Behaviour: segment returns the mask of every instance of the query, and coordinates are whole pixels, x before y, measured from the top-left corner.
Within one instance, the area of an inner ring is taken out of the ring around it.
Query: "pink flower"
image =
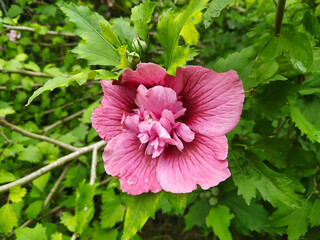
[[[21,38],[21,34],[20,31],[17,35],[17,31],[13,30],[11,30],[9,31],[11,32],[6,34],[9,39],[9,41],[13,41],[12,42],[16,40],[16,39],[20,39]]]
[[[103,154],[104,165],[107,173],[119,178],[122,190],[130,194],[138,194],[150,191],[157,192],[163,190],[175,193],[184,193],[193,191],[199,185],[205,190],[220,183],[230,176],[227,160],[228,144],[225,134],[234,128],[238,122],[241,114],[244,98],[244,92],[242,84],[235,71],[231,70],[225,73],[217,73],[212,70],[197,66],[188,66],[184,68],[178,68],[175,77],[167,74],[166,70],[153,63],[140,63],[136,71],[127,70],[123,73],[119,82],[112,83],[107,81],[101,81],[104,97],[100,107],[95,109],[91,118],[93,126],[101,137],[108,143]]]

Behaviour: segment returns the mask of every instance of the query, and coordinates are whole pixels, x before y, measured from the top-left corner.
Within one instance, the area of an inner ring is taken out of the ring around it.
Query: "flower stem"
[[[280,35],[282,23],[284,12],[286,1],[287,0],[278,0],[277,8],[276,13],[274,28],[274,36],[279,37]]]

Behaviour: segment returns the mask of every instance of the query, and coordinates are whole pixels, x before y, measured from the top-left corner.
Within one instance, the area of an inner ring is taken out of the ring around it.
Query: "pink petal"
[[[162,113],[164,109],[170,110],[173,114],[183,109],[181,101],[177,101],[177,97],[176,93],[173,89],[160,86],[156,86],[152,88],[148,89],[144,85],[140,85],[137,89],[137,94],[135,99],[135,103],[139,106],[142,111],[146,110],[155,114],[157,118],[160,118]]]
[[[134,103],[135,91],[134,89],[117,85],[112,85],[112,83],[104,80],[100,82],[103,88],[104,96],[100,107],[95,109],[91,117],[92,125],[94,129],[98,132],[99,136],[107,142],[122,132],[121,129],[122,129],[121,122],[124,113],[130,113],[136,106]]]
[[[174,77],[170,75],[169,75],[164,68],[160,67],[160,66],[153,63],[141,63],[137,65],[137,69],[134,71],[130,69],[126,70],[122,75],[122,82],[124,85],[128,85],[136,88],[141,84],[142,84],[147,87],[152,87],[158,85],[162,85],[165,83],[164,82],[168,81]]]
[[[217,185],[229,177],[230,173],[228,169],[228,164],[226,159],[220,159],[227,155],[227,144],[225,136],[219,137],[208,137],[200,134],[196,134],[195,139],[190,143],[184,143],[184,147],[183,151],[180,151],[175,147],[170,146],[166,148],[164,152],[160,155],[157,167],[157,178],[162,188],[166,191],[177,193],[184,193],[193,191],[197,186],[198,183],[204,190]]]
[[[176,122],[174,129],[177,135],[178,136],[182,138],[185,142],[190,142],[194,139],[194,135],[195,135],[193,131],[191,131],[189,127],[185,124],[180,122]]]
[[[181,118],[192,130],[207,136],[220,136],[225,134],[234,128],[239,121],[242,110],[244,98],[244,92],[242,83],[235,71],[231,70],[225,73],[217,73],[212,70],[197,66],[188,66],[185,68],[178,68],[174,83],[178,83],[178,87],[173,86],[174,90],[182,92],[177,92],[179,96],[182,96],[183,106],[188,109],[185,114]],[[180,82],[184,82],[184,88],[180,90]]]
[[[158,192],[162,190],[156,178],[156,167],[158,158],[153,158],[149,155],[145,155],[144,149],[140,147],[140,142],[135,134],[123,133],[113,138],[112,138],[105,148],[103,155],[104,164],[106,172],[111,175],[119,178],[121,189],[125,192],[135,195],[150,191],[153,192]]]

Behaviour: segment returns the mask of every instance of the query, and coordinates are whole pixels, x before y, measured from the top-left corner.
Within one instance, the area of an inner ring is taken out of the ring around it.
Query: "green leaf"
[[[121,240],[127,240],[134,236],[137,232],[141,230],[143,226],[149,218],[149,217],[154,218],[156,208],[160,198],[160,193],[146,193],[139,195],[127,195],[126,202],[127,209],[125,217],[123,235]]]
[[[153,12],[155,7],[155,3],[151,2],[149,1],[151,0],[148,0],[144,1],[139,5],[131,9],[131,21],[133,22],[134,28],[137,33],[140,37],[142,40],[147,41],[148,22],[149,23],[150,23],[152,15]]]
[[[76,210],[82,210],[89,207],[93,206],[93,202],[94,192],[97,185],[91,185],[87,183],[84,182],[86,181],[82,181],[77,189],[76,194]]]
[[[0,184],[8,182],[12,182],[12,181],[16,180],[16,178],[12,173],[2,170],[0,170]]]
[[[66,226],[69,231],[74,232],[75,232],[76,228],[76,219],[71,213],[67,212],[63,212],[62,216],[61,217],[61,223],[62,223]]]
[[[119,69],[122,69],[130,67],[130,65],[127,60],[127,53],[126,55],[127,49],[127,45],[124,45],[118,48],[118,50],[119,54],[121,58],[120,63],[118,66],[115,66]]]
[[[287,53],[291,63],[294,68],[298,70],[302,73],[307,73],[310,69],[312,67],[313,61],[313,53],[311,45],[309,40],[306,34],[298,32],[288,32],[290,33],[282,34],[281,37],[280,46],[283,51]]]
[[[320,225],[320,200],[318,197],[314,202],[311,209],[309,217],[310,221],[310,223],[311,227],[318,226]]]
[[[300,237],[305,235],[307,231],[309,223],[308,218],[311,208],[312,205],[310,201],[306,200],[303,204],[302,207],[298,208],[293,211],[291,210],[293,209],[279,208],[271,217],[272,221],[268,224],[274,227],[282,227],[287,226],[287,228],[288,240],[296,240],[301,239]]]
[[[212,24],[213,20],[213,18],[219,17],[220,13],[223,9],[232,5],[235,4],[235,0],[213,0],[215,1],[211,1],[207,10],[204,14],[203,16],[204,18],[204,24],[205,28],[207,28]]]
[[[176,212],[182,214],[183,214],[184,211],[186,207],[187,199],[188,194],[182,194],[184,193],[178,194],[171,193],[169,192],[165,192],[165,196],[172,205]]]
[[[304,133],[311,142],[315,142],[315,141],[320,143],[320,126],[312,124],[311,122],[307,120],[305,116],[301,113],[300,109],[296,106],[291,105],[289,109],[290,109],[291,116],[292,120],[295,124],[300,130],[301,131],[301,135],[304,135]]]
[[[6,115],[14,114],[15,112],[15,110],[11,108],[1,108],[0,111],[0,117],[6,117]]]
[[[231,234],[228,228],[229,228],[231,219],[233,219],[234,215],[229,212],[230,209],[226,206],[221,205],[217,205],[217,206],[211,208],[209,214],[206,218],[206,223],[207,227],[212,227],[213,230],[216,236],[217,235],[218,236],[220,240],[232,240]]]
[[[51,172],[49,172],[45,174],[32,181],[33,184],[39,191],[44,192],[44,191],[49,180],[51,175]]]
[[[113,19],[111,27],[114,32],[117,36],[123,45],[127,44],[131,44],[135,37],[136,37],[136,33],[134,29],[130,24],[130,21],[127,21],[121,17],[122,18],[119,18]]]
[[[197,24],[201,22],[202,18],[202,12],[199,12],[195,15],[194,20],[193,20],[184,25],[182,29],[181,30],[180,34],[184,40],[187,45],[196,45],[200,37],[200,35],[195,26]]]
[[[22,198],[26,195],[27,191],[26,188],[21,188],[21,186],[19,185],[17,186],[13,186],[15,187],[10,188],[9,195],[9,199],[13,202],[18,202],[22,201]]]
[[[42,225],[38,223],[34,228],[24,227],[25,228],[20,228],[15,230],[15,234],[17,238],[17,240],[36,240],[34,239],[41,240],[47,240],[46,229]]]
[[[201,227],[205,226],[205,219],[208,214],[211,207],[211,206],[206,199],[202,199],[202,200],[197,201],[190,207],[188,212],[185,216],[184,218],[185,220],[185,230],[187,230],[191,229],[195,226],[197,226]]]
[[[297,207],[301,206],[301,201],[299,196],[295,192],[293,187],[291,186],[292,182],[286,175],[278,173],[268,167],[252,153],[248,151],[244,152],[239,150],[231,150],[229,153],[229,163],[231,174],[235,184],[238,188],[238,194],[242,195],[249,206],[251,198],[255,197],[258,190],[265,201],[269,201],[274,207],[280,202],[291,207]]]
[[[64,3],[61,9],[69,18],[70,21],[74,23],[76,27],[75,30],[76,34],[80,36],[84,40],[72,51],[77,54],[79,58],[83,58],[87,60],[90,65],[105,65],[116,66],[119,64],[120,58],[115,48],[103,35],[100,28],[99,22],[104,25],[108,24],[104,18],[96,13],[92,13],[87,7],[83,6],[79,7],[72,3],[68,4]]]
[[[257,85],[256,81],[253,81],[248,78],[252,67],[253,58],[256,56],[256,52],[254,47],[250,46],[252,47],[243,48],[241,51],[230,54],[225,58],[221,58],[217,61],[212,63],[214,63],[213,67],[209,66],[206,66],[218,72],[225,72],[230,70],[231,69],[235,70],[239,74],[239,78],[242,80],[244,87],[245,91]]]
[[[245,229],[244,230],[248,229],[252,231],[260,232],[265,229],[265,224],[268,220],[268,212],[264,209],[262,205],[253,202],[248,206],[243,199],[234,193],[230,193],[226,195],[224,195],[224,197],[223,202],[228,206],[235,215],[235,220],[239,222],[241,225],[241,229]]]
[[[25,211],[26,216],[30,219],[36,219],[40,212],[41,212],[44,201],[42,200],[37,200],[33,202],[29,205]]]
[[[80,85],[81,85],[90,79],[94,79],[96,75],[95,71],[88,70],[84,70],[84,71],[69,77],[65,76],[57,76],[52,79],[48,80],[43,86],[36,90],[28,100],[27,104],[25,105],[27,106],[37,97],[41,94],[46,91],[51,91],[59,87],[65,87],[69,86],[69,84],[75,81]]]
[[[63,236],[62,233],[56,232],[53,234],[52,233],[50,240],[63,240]]]
[[[23,13],[23,9],[19,6],[14,4],[12,4],[9,9],[8,12],[9,17],[12,18],[16,17],[16,16],[21,14]]]
[[[95,108],[100,106],[100,103],[94,102],[96,103],[91,104],[84,112],[82,116],[81,121],[82,123],[87,124],[91,123],[91,116]]]
[[[207,0],[191,0],[186,8],[184,8],[181,12],[177,13],[173,12],[170,8],[168,11],[163,12],[159,19],[159,22],[157,28],[157,37],[161,45],[164,49],[164,58],[165,66],[170,74],[174,74],[177,67],[185,65],[187,61],[192,59],[196,55],[196,51],[191,51],[187,48],[178,47],[179,37],[182,29],[184,25],[188,23],[193,17],[205,7]],[[188,56],[183,56],[186,54]]]
[[[100,216],[101,222],[101,227],[104,228],[112,228],[118,222],[124,221],[123,220],[125,211],[124,207],[121,203],[121,200],[119,196],[115,194],[114,190],[113,189],[109,189],[102,194],[102,203],[101,207],[102,211]]]
[[[111,26],[108,22],[104,21],[100,21],[99,23],[103,36],[112,44],[117,47],[120,47],[121,45],[121,44],[117,36],[111,28]]]
[[[19,153],[18,158],[19,160],[24,161],[30,162],[33,163],[37,163],[41,162],[42,158],[42,155],[38,148],[32,145],[30,145],[26,148],[25,148]]]
[[[19,226],[18,225],[18,221],[17,216],[11,204],[7,203],[0,208],[0,232],[6,234],[12,231],[13,227]]]

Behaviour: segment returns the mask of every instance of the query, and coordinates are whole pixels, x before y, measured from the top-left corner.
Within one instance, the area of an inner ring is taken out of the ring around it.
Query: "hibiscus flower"
[[[242,84],[235,71],[231,70],[225,73],[216,73],[215,71],[198,66],[189,66],[177,69],[176,76],[171,76],[161,67],[152,63],[140,63],[135,71],[130,69],[125,71],[118,82],[101,81],[104,94],[100,108],[95,108],[91,118],[93,126],[101,137],[107,142],[103,155],[105,169],[108,174],[119,178],[121,189],[130,194],[140,194],[146,192],[158,192],[163,190],[174,193],[184,193],[193,191],[199,184],[203,190],[215,186],[230,176],[227,159],[228,147],[228,142],[225,134],[234,128],[238,122],[241,114],[244,98],[244,92]]]

